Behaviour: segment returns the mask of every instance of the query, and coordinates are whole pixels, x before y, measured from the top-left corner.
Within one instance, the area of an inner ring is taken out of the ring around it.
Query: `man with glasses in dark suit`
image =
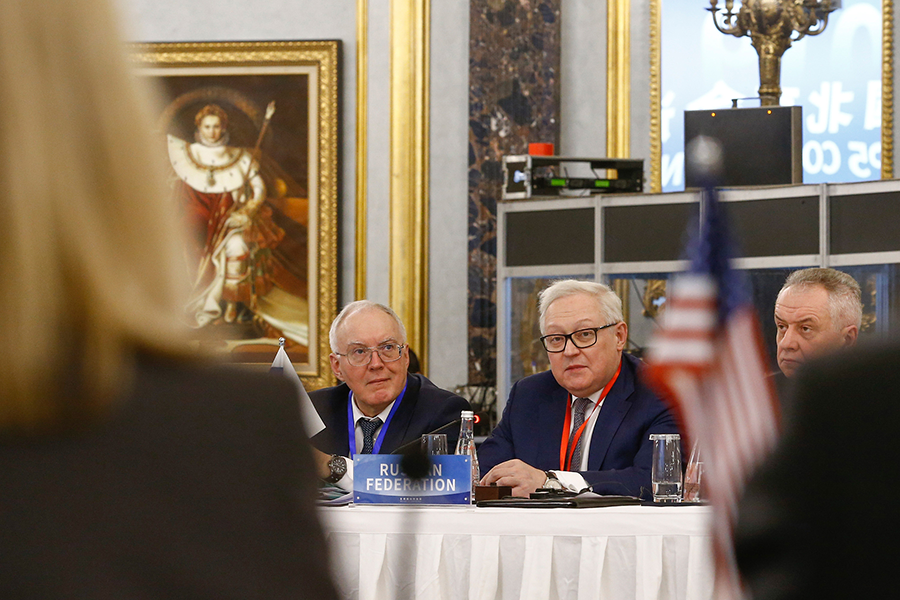
[[[541,341],[549,356],[551,371],[524,378],[513,386],[500,422],[479,450],[479,461],[486,473],[481,484],[512,485],[514,495],[525,496],[539,488],[554,488],[578,491],[591,486],[596,493],[650,497],[650,474],[652,451],[651,433],[680,433],[669,408],[639,379],[639,360],[623,353],[627,338],[627,326],[623,319],[621,301],[607,286],[595,282],[566,280],[555,282],[540,293],[539,300]]]
[[[471,410],[468,402],[460,396],[439,388],[421,374],[408,374],[409,354],[405,328],[396,313],[389,307],[362,299],[347,305],[334,320],[330,329],[331,366],[337,378],[343,382],[337,386],[311,392],[310,397],[327,428],[310,440],[316,446],[320,477],[347,490],[352,488],[352,457],[357,454],[390,454],[399,447],[458,419],[462,410]],[[460,430],[452,427],[446,431],[450,449],[455,446]]]

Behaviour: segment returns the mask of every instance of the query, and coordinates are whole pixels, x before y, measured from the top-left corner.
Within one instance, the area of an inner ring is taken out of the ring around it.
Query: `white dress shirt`
[[[360,418],[367,418],[359,408],[354,397],[352,404],[352,409],[355,437],[355,444],[358,453],[362,450],[364,442],[364,436],[359,423]],[[352,457],[345,457],[347,464],[347,470],[344,476],[337,482],[334,485],[346,491],[352,491],[353,487],[353,462]],[[372,435],[377,439],[396,401],[395,399],[380,413],[376,417],[380,418],[382,422]]]

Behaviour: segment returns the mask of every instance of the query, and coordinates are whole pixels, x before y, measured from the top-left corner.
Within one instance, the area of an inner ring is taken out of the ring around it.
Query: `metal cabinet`
[[[548,369],[547,357],[538,341],[537,293],[553,279],[570,277],[604,281],[620,295],[629,329],[628,351],[641,355],[653,336],[665,304],[665,285],[669,276],[688,267],[681,258],[689,229],[698,225],[699,191],[665,194],[603,195],[573,198],[534,198],[498,204],[497,296],[498,316],[497,344],[498,414],[502,412],[512,381]],[[728,211],[737,249],[736,267],[747,271],[774,367],[774,325],[771,317],[775,298],[789,271],[812,266],[831,266],[853,274],[863,289],[864,318],[862,338],[884,335],[900,326],[900,181],[808,185],[722,190],[720,196]]]

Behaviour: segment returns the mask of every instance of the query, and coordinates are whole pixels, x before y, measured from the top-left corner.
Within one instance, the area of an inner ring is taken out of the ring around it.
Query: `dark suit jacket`
[[[784,411],[782,439],[746,487],[735,531],[736,555],[740,571],[755,600],[806,598],[889,598],[896,594],[896,537],[900,527],[900,512],[894,502],[900,495],[899,461],[893,450],[900,418],[900,345],[852,350],[805,364],[791,381],[796,383]]]
[[[786,402],[788,402],[791,395],[792,384],[792,380],[787,378],[782,371],[778,370],[769,374],[768,378],[773,384],[779,401],[778,408],[783,408]]]
[[[652,451],[651,433],[680,433],[675,420],[668,408],[637,376],[639,361],[624,353],[621,374],[604,401],[592,435],[588,462],[589,470],[581,474],[597,493],[651,497],[650,478]],[[541,470],[560,470],[559,458],[568,394],[556,381],[552,372],[548,371],[519,380],[511,390],[501,421],[479,450],[479,460],[483,474],[499,463],[515,458]]]
[[[133,387],[105,422],[73,433],[32,439],[0,437],[0,598],[182,599],[333,598],[322,531],[314,511],[316,477],[301,423],[296,391],[284,378],[216,369],[183,367],[145,359],[138,369]]]
[[[380,454],[390,454],[397,448],[459,418],[461,410],[471,410],[468,402],[463,398],[436,386],[421,374],[408,374],[406,392],[390,423],[380,450]],[[347,409],[349,398],[349,387],[344,383],[337,386],[311,392],[309,396],[327,428],[311,439],[315,447],[327,454],[349,455],[349,447]],[[455,449],[460,429],[454,427],[447,431],[448,450],[452,453]]]

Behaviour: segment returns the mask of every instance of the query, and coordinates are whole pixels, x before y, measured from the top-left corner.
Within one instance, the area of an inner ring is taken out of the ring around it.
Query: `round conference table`
[[[388,600],[398,598],[457,600],[569,599],[706,600],[713,597],[713,566],[709,528],[711,509],[705,506],[625,506],[594,508],[479,508],[467,506],[434,506],[352,505],[340,507],[320,507],[320,515],[331,550],[334,576],[340,597],[355,600]]]

